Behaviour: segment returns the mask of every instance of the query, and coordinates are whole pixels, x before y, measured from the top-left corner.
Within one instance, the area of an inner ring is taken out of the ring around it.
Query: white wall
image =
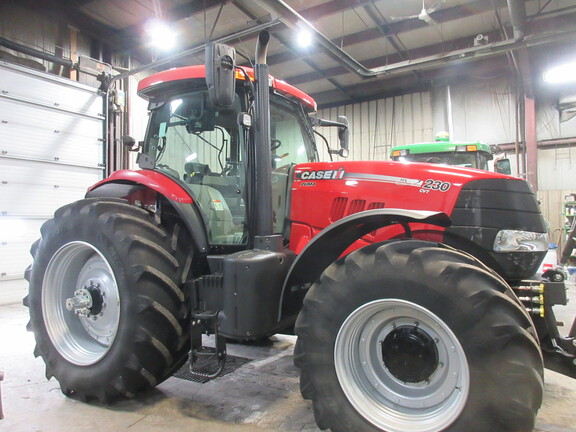
[[[317,116],[335,121],[338,115],[346,115],[350,121],[352,134],[351,138],[350,159],[355,160],[370,159],[385,160],[390,158],[389,149],[394,146],[432,140],[438,131],[450,129],[446,109],[446,87],[439,87],[430,92],[414,93],[396,97],[320,110]],[[471,84],[451,86],[452,117],[453,133],[452,139],[466,141],[479,141],[489,144],[497,144],[515,142],[515,94],[508,80],[504,79],[495,80],[480,80]],[[336,129],[322,131],[336,149],[337,148]],[[319,148],[322,160],[326,160],[325,146],[319,142]]]
[[[553,100],[546,100],[539,103],[537,107],[537,134],[538,140],[546,140],[566,138],[576,137],[576,116],[568,114],[568,113],[561,115],[556,105],[557,101]]]
[[[538,174],[539,190],[572,190],[576,193],[576,147],[568,148],[560,148],[554,148],[542,150],[538,150]]]
[[[481,80],[463,85],[451,86],[452,110],[454,133],[452,139],[456,140],[473,141],[477,140],[489,144],[497,144],[515,142],[515,93],[507,80],[494,79],[496,80]]]
[[[423,92],[404,95],[396,97],[320,110],[315,116],[330,120],[337,120],[338,115],[345,115],[348,119],[351,127],[350,152],[349,160],[389,160],[391,147],[423,141],[432,140],[434,133],[433,128],[431,98],[429,92]],[[318,128],[318,131],[325,135],[333,149],[338,149],[337,128]],[[321,140],[316,140],[321,160],[329,160],[325,145]],[[338,159],[338,155],[333,158]]]

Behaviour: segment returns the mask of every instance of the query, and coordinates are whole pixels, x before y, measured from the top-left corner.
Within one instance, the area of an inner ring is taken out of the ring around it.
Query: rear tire
[[[296,325],[295,365],[301,369],[301,392],[304,397],[312,400],[318,427],[336,432],[356,431],[419,432],[459,431],[474,432],[525,432],[533,429],[536,413],[541,404],[543,391],[543,372],[542,359],[530,318],[502,279],[470,256],[429,242],[406,240],[373,245],[354,252],[329,266],[307,294]]]
[[[27,301],[36,342],[35,355],[42,357],[46,365],[46,378],[55,376],[66,396],[73,395],[83,400],[97,398],[103,402],[122,396],[129,397],[155,386],[170,376],[175,369],[185,361],[189,348],[189,306],[181,287],[190,272],[192,247],[189,235],[177,223],[165,228],[155,216],[122,200],[87,199],[65,206],[57,211],[54,218],[43,225],[41,239],[31,250],[34,260],[29,273],[30,289]]]

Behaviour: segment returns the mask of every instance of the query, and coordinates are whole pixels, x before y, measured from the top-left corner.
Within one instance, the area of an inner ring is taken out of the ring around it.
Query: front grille
[[[507,179],[484,179],[468,183],[462,189],[451,215],[452,225],[446,232],[446,241],[472,253],[478,257],[508,280],[528,278],[533,276],[546,252],[497,253],[493,251],[493,246],[497,233],[503,229],[509,229],[543,233],[547,231],[535,196],[527,182],[521,180]]]

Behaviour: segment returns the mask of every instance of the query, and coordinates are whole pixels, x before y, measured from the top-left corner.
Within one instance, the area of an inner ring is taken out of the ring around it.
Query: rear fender
[[[356,241],[367,234],[380,228],[392,225],[399,224],[403,226],[409,237],[410,233],[409,223],[425,224],[443,227],[449,227],[451,223],[450,218],[445,213],[439,212],[421,211],[398,209],[376,209],[360,212],[346,217],[327,227],[310,241],[298,256],[289,271],[283,287],[279,313],[279,320],[298,313],[305,293],[309,285],[318,279],[324,270],[339,257]]]
[[[165,197],[174,208],[192,235],[200,252],[208,252],[209,248],[208,236],[199,210],[193,199],[178,183],[159,173],[152,171],[119,171],[90,188],[86,194],[85,198],[121,198],[126,199],[133,204],[136,200],[144,204],[155,204],[159,195]]]

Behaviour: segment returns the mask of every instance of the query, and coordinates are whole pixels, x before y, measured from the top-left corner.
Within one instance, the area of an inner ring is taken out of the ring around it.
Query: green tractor
[[[487,144],[476,141],[471,142],[457,141],[449,141],[449,135],[445,132],[441,132],[436,135],[434,142],[424,142],[392,147],[391,152],[391,160],[398,161],[417,162],[434,163],[479,169],[489,171],[488,161],[493,160],[492,148]],[[494,170],[500,173],[511,174],[509,159],[500,159],[494,162]]]

